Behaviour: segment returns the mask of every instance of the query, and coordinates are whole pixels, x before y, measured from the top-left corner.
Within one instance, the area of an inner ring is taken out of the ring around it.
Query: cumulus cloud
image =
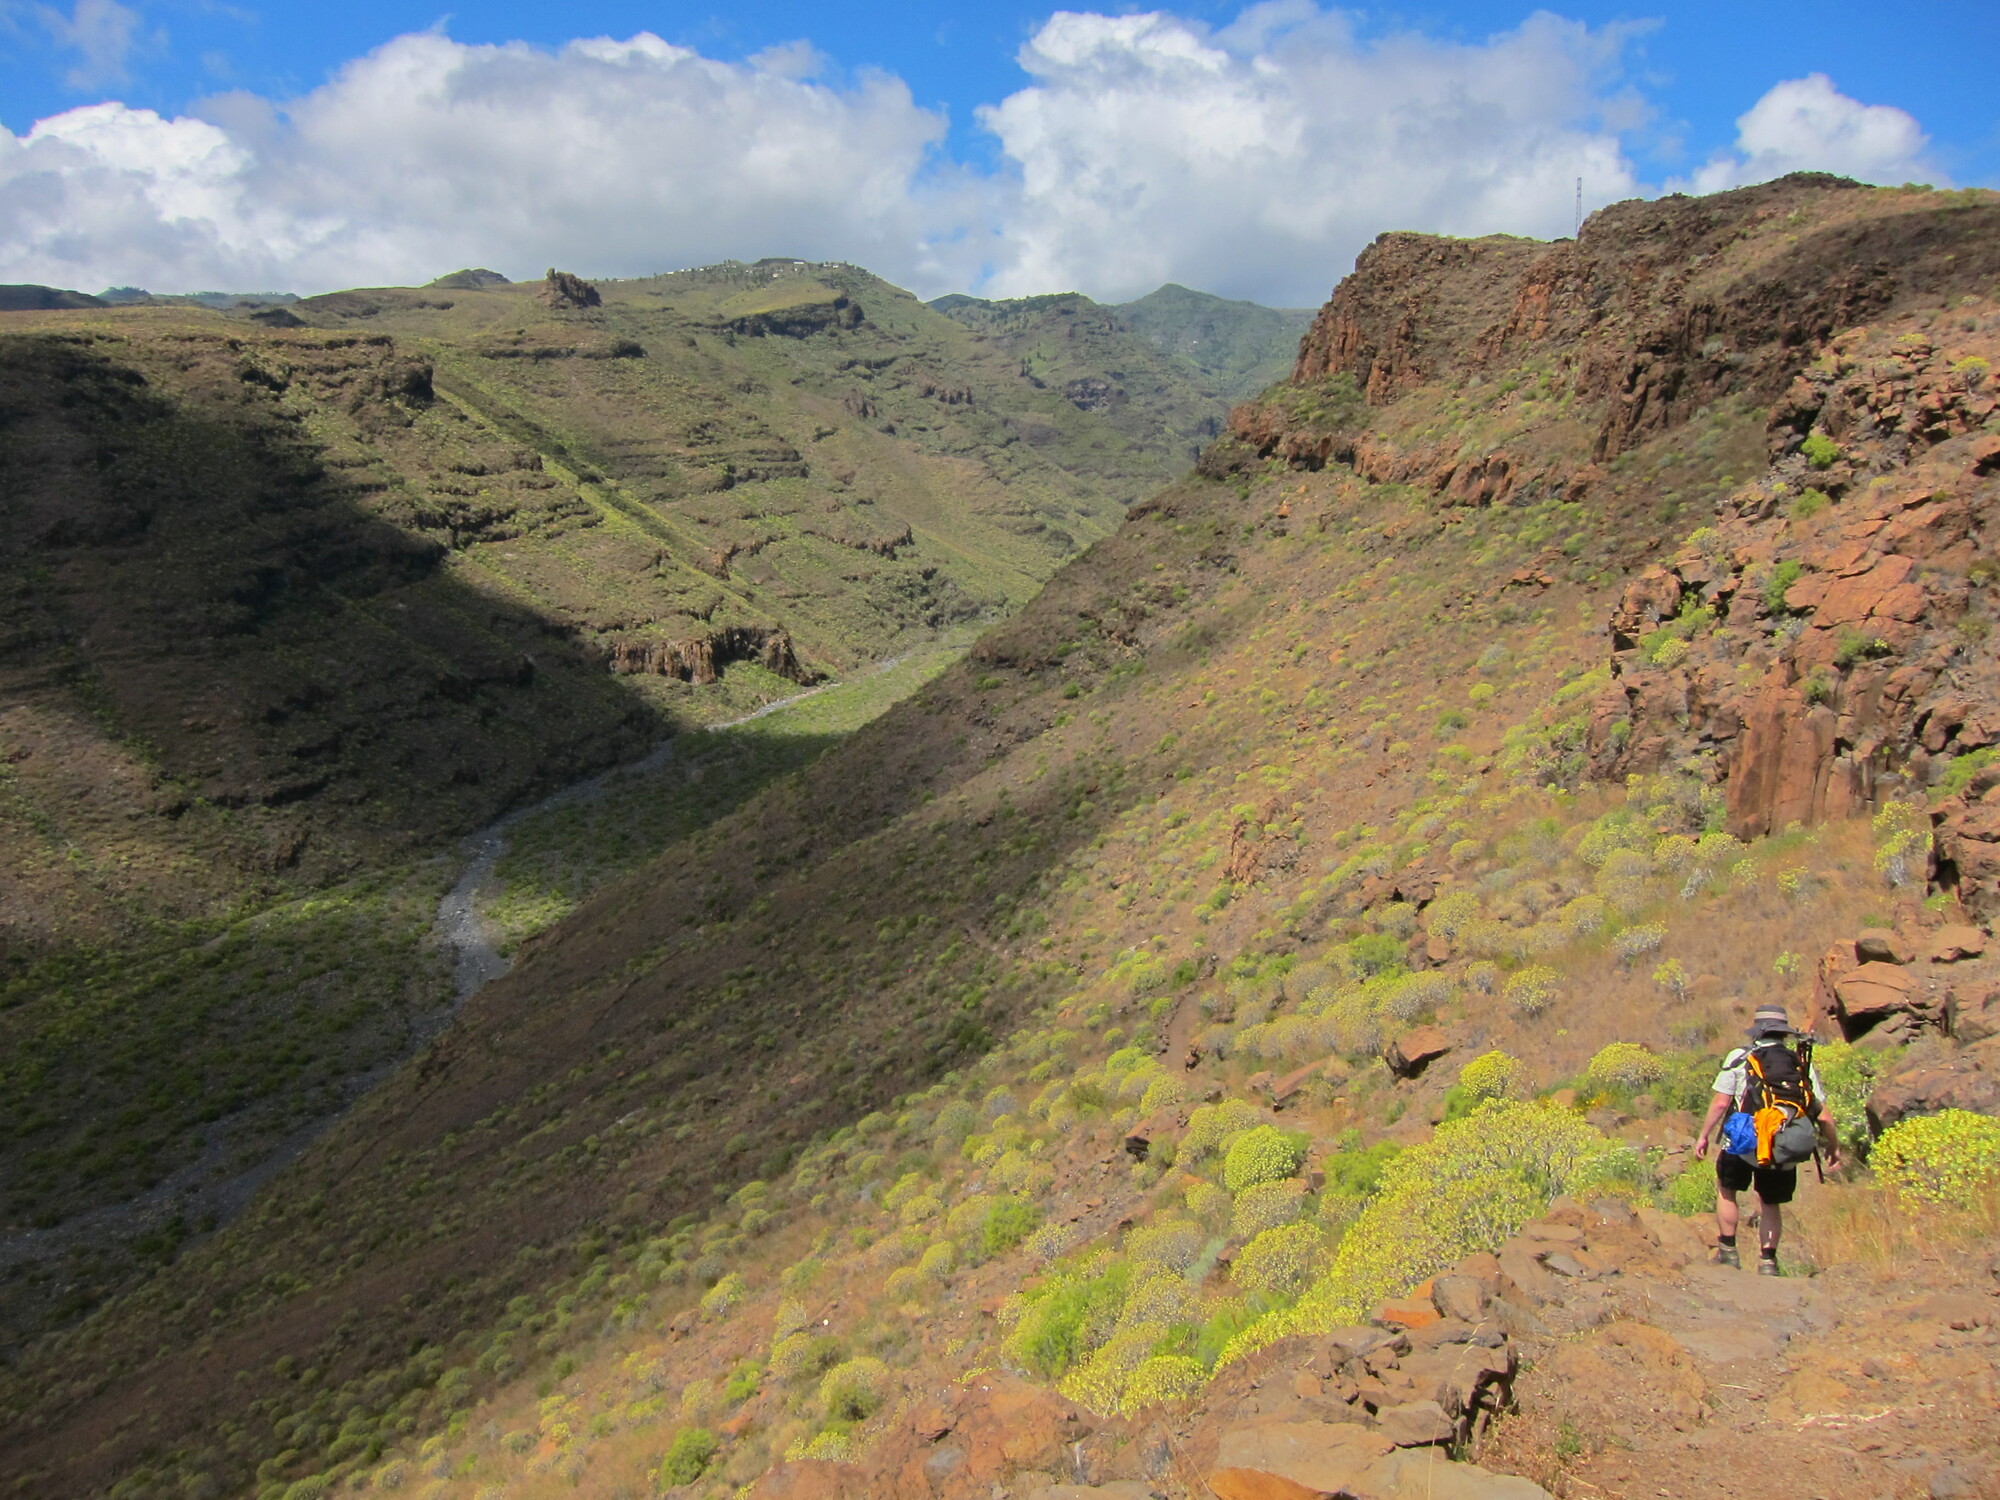
[[[869,74],[841,88],[814,81],[812,55],[788,48],[737,66],[715,62],[649,35],[579,40],[551,53],[522,45],[468,46],[431,32],[394,39],[283,109],[245,95],[213,100],[202,118],[169,119],[109,102],[43,120],[20,138],[0,130],[0,278],[90,286],[126,282],[164,288],[329,287],[411,281],[474,262],[522,272],[553,262],[619,275],[773,253],[859,260],[913,275],[943,275],[925,246],[930,225],[964,217],[949,173],[926,169],[946,122],[914,104],[900,80]]]
[[[1582,176],[1591,206],[1633,194],[1638,183],[1605,116],[1610,75],[1626,36],[1541,14],[1481,45],[1454,45],[1407,34],[1365,43],[1344,16],[1295,2],[1259,5],[1221,31],[1160,12],[1132,16],[1056,13],[1025,47],[1019,60],[1035,82],[980,115],[1019,170],[1019,189],[992,284],[1013,293],[1079,284],[1113,297],[1145,292],[1168,278],[1231,294],[1316,304],[1373,234],[1390,227],[1454,233],[1565,234],[1573,227],[1575,180]]]
[[[1709,192],[1764,181],[1798,170],[1827,171],[1872,182],[1892,184],[1938,174],[1923,160],[1928,141],[1916,119],[1901,109],[1884,105],[1867,105],[1840,93],[1826,74],[1816,73],[1774,85],[1737,123],[1738,135],[1734,150],[1718,155],[1696,173],[1690,185],[1696,192]]]
[[[596,275],[631,275],[730,258],[788,255],[856,261],[924,294],[961,289],[1008,295],[1073,288],[1117,300],[1171,281],[1294,306],[1319,302],[1370,238],[1386,228],[1555,235],[1570,232],[1577,178],[1589,207],[1644,191],[1620,144],[1648,107],[1617,78],[1630,31],[1538,15],[1481,43],[1450,43],[1407,32],[1372,38],[1310,0],[1270,0],[1218,29],[1168,13],[1053,13],[1019,54],[1029,83],[977,115],[1000,149],[991,171],[959,167],[942,150],[948,122],[888,74],[841,76],[806,42],[725,64],[646,33],[546,48],[458,44],[439,30],[392,39],[295,100],[224,94],[179,119],[106,101],[47,118],[19,137],[0,128],[0,281],[246,290],[409,284],[470,263],[530,276],[552,263]],[[1900,180],[1921,155],[1925,139],[1906,113],[1845,98],[1817,75],[1777,86],[1740,120],[1737,148],[1702,170],[1702,190],[1809,166]],[[79,0],[52,18],[92,67],[122,65],[132,13],[114,0]]]

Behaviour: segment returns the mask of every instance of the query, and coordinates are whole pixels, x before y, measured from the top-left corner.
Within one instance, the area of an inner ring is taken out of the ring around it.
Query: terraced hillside
[[[1717,1411],[1720,1355],[1671,1352],[1713,1323],[1724,1289],[1682,1282],[1707,1181],[1684,1153],[1716,1052],[1772,994],[1819,1020],[1843,1129],[1859,1153],[1881,1128],[1999,1112],[1984,922],[1995,912],[1993,557],[2000,451],[1988,374],[2000,351],[2000,202],[1813,179],[1603,211],[1573,244],[1386,236],[1323,309],[1286,385],[1239,409],[1196,473],[1145,501],[954,666],[870,725],[522,944],[517,965],[224,1230],[9,1371],[0,1464],[24,1494],[576,1493],[1037,1495],[1073,1482],[1119,1494],[1286,1493],[1302,1442],[1385,1494],[1534,1494],[1629,1482],[1601,1369]],[[1806,1190],[1788,1242],[1799,1272],[1874,1255],[1873,1318],[1911,1247],[1880,1226],[1934,1213],[1923,1146],[1898,1173]],[[1561,1390],[1488,1349],[1569,1330],[1570,1290],[1624,1269],[1689,1299],[1560,1363]],[[1904,1452],[1975,1463],[1977,1432],[1912,1411]],[[1924,1229],[1934,1245],[1992,1230],[1984,1180]],[[1802,1415],[1859,1414],[1870,1390],[1798,1387]],[[1890,1470],[1857,1462],[1814,1477],[1861,1498]],[[1864,1377],[1915,1404],[1916,1362]],[[1725,1454],[1671,1454],[1698,1486]]]
[[[453,997],[429,931],[454,840],[503,812],[691,729],[953,637],[1017,609],[1052,571],[1184,464],[1183,445],[1034,383],[1015,357],[863,271],[780,262],[594,288],[572,278],[521,286],[469,271],[425,290],[390,289],[227,307],[23,295],[0,332],[0,1081],[11,1104],[0,1124],[0,1341],[88,1306],[213,1222],[254,1175],[442,1023]],[[1142,338],[1092,345],[1152,362],[1157,400],[1219,421],[1225,397]]]

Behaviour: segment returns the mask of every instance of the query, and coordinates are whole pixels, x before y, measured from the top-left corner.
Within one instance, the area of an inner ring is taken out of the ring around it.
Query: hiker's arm
[[[1725,1093],[1715,1093],[1712,1098],[1710,1107],[1693,1145],[1693,1151],[1696,1159],[1705,1159],[1716,1127],[1733,1105],[1733,1097]]]
[[[1828,1166],[1838,1168],[1841,1156],[1838,1127],[1829,1104],[1822,1103],[1817,1122]]]

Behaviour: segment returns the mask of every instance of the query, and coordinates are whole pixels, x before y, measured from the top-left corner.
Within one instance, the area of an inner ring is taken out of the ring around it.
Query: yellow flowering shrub
[[[1245,1291],[1285,1298],[1296,1296],[1310,1280],[1318,1252],[1325,1241],[1324,1231],[1313,1223],[1292,1223],[1262,1231],[1240,1251],[1231,1269],[1231,1281]]]
[[[1234,1199],[1230,1232],[1238,1238],[1253,1238],[1269,1230],[1297,1219],[1305,1210],[1305,1186],[1297,1178],[1288,1178],[1251,1185]]]
[[[2000,1188],[2000,1118],[1949,1108],[1935,1115],[1904,1119],[1886,1130],[1876,1142],[1869,1158],[1879,1178],[1905,1207],[1965,1207],[1981,1196]]]
[[[1302,1137],[1269,1125],[1260,1125],[1243,1132],[1232,1141],[1225,1156],[1223,1172],[1224,1184],[1232,1194],[1241,1194],[1246,1188],[1294,1176],[1303,1164],[1306,1143]]]
[[[1377,1193],[1348,1229],[1330,1263],[1292,1307],[1266,1316],[1239,1334],[1223,1351],[1224,1364],[1293,1333],[1316,1334],[1364,1320],[1378,1305],[1477,1250],[1492,1250],[1555,1197],[1637,1172],[1630,1149],[1603,1136],[1574,1113],[1549,1104],[1499,1100],[1487,1102],[1471,1115],[1439,1126],[1429,1141],[1402,1152],[1384,1168]]]
[[[1495,1049],[1487,1052],[1467,1063],[1460,1069],[1457,1081],[1468,1093],[1479,1099],[1495,1099],[1505,1097],[1512,1092],[1519,1073],[1518,1062],[1502,1050]]]
[[[1643,1045],[1629,1042],[1613,1042],[1602,1048],[1593,1058],[1586,1072],[1587,1079],[1594,1085],[1638,1089],[1655,1082],[1664,1075],[1665,1063]]]

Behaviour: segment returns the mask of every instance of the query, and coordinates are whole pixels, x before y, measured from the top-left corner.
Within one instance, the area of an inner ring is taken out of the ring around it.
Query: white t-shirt
[[[1727,1055],[1713,1085],[1713,1093],[1730,1095],[1736,1109],[1741,1110],[1748,1072],[1746,1061],[1750,1048],[1738,1048]],[[1816,1100],[1826,1097],[1816,1066],[1810,1069],[1811,1089]]]

